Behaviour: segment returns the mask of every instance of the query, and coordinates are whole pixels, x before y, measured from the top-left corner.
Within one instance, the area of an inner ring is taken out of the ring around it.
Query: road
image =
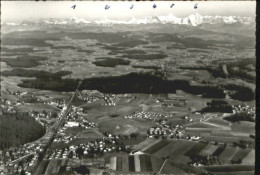
[[[44,157],[48,149],[49,145],[51,145],[52,142],[54,137],[57,133],[59,131],[60,127],[66,120],[66,118],[69,113],[71,109],[72,105],[71,105],[75,97],[82,82],[83,81],[80,81],[75,91],[69,101],[63,108],[58,116],[60,116],[60,118],[58,122],[51,132],[52,132],[52,133],[48,142],[45,146],[42,158]],[[37,168],[41,160],[40,158],[36,165],[34,171],[34,173]],[[34,174],[33,172],[32,174]]]

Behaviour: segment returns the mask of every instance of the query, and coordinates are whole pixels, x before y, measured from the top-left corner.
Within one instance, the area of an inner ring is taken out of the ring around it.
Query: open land
[[[139,173],[148,174],[160,172],[166,174],[172,173],[181,174],[187,173],[200,174],[207,172],[218,174],[252,174],[254,167],[255,102],[254,98],[255,81],[255,69],[253,33],[249,36],[219,32],[212,29],[205,29],[174,25],[164,25],[160,31],[150,26],[148,31],[144,28],[136,27],[132,29],[114,26],[110,29],[103,26],[70,29],[62,28],[58,30],[54,28],[36,30],[4,32],[1,45],[1,98],[2,112],[15,115],[22,113],[35,119],[46,131],[45,135],[38,135],[39,139],[27,140],[19,147],[13,147],[19,144],[7,139],[6,144],[0,145],[5,154],[1,155],[1,160],[10,171],[20,169],[37,174],[100,174],[104,172],[117,174],[124,173]],[[238,120],[231,121],[225,119],[238,113],[246,114]],[[95,32],[100,28],[102,32]]]

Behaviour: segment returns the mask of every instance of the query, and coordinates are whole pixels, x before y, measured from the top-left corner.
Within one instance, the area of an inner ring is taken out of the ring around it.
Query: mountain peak
[[[141,18],[137,18],[133,16],[132,17],[131,19],[127,20],[116,20],[107,18],[106,16],[99,20],[93,21],[92,22],[82,18],[73,17],[69,19],[55,19],[53,18],[41,20],[37,22],[33,21],[25,21],[21,23],[19,24],[29,26],[46,24],[47,25],[74,25],[72,24],[79,25],[103,25],[124,24],[128,25],[135,24],[171,24],[188,25],[197,26],[203,24],[215,24],[219,23],[228,24],[238,23],[247,24],[254,22],[254,19],[249,17],[227,16],[203,16],[198,13],[195,13],[183,18],[177,17],[171,13],[166,16],[161,16],[153,15]],[[9,23],[5,23],[5,25],[13,25],[15,24]]]

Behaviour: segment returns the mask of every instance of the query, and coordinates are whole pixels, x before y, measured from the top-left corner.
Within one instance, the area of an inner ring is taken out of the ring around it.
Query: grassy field
[[[46,169],[48,166],[50,162],[49,160],[44,160],[41,162],[40,163],[35,172],[35,174],[44,174]]]
[[[142,150],[145,152],[149,154],[152,154],[156,152],[161,149],[163,149],[163,147],[165,147],[168,143],[169,145],[169,141],[165,140],[161,140],[161,141],[152,146],[145,150]]]
[[[193,159],[198,156],[197,155],[197,154],[204,149],[207,145],[207,144],[199,142],[200,143],[195,144],[192,148],[187,151],[184,155],[190,157],[188,158]]]
[[[243,158],[242,163],[243,164],[248,165],[246,164],[251,165],[255,164],[255,150],[254,149],[252,150]]]
[[[254,134],[255,132],[255,123],[251,122],[238,122],[236,123],[232,123],[232,124],[231,128],[233,132],[239,132],[243,133]]]
[[[26,112],[39,111],[44,111],[44,110],[48,112],[59,112],[59,110],[48,105],[33,103],[31,103],[27,105],[21,105],[17,106],[18,110],[22,112]]]
[[[53,159],[55,160],[51,160],[50,163],[49,163],[47,168],[44,174],[48,175],[51,174],[57,174],[59,171],[60,166],[62,162],[62,160],[60,159]]]
[[[96,132],[92,129],[87,129],[83,131],[79,133],[78,132],[78,136],[77,134],[78,138],[83,138],[94,139],[103,137],[104,136]]]
[[[154,156],[159,157],[165,156],[169,156],[171,161],[179,163],[187,163],[191,161],[191,159],[187,156],[185,155],[187,151],[188,151],[194,147],[197,143],[195,142],[186,141],[182,140],[178,140],[174,141],[171,141],[170,144],[167,145],[158,151],[153,154]]]
[[[229,172],[244,171],[253,171],[255,167],[253,166],[255,165],[222,165],[220,166],[209,166],[205,167],[205,169],[211,172]]]
[[[146,139],[144,138],[137,138],[135,139],[118,139],[117,141],[121,143],[121,142],[125,145],[135,145],[140,143],[144,141]]]
[[[200,123],[195,123],[188,126],[190,128],[218,128],[218,127],[207,124],[208,123],[198,122]]]
[[[234,156],[239,150],[239,148],[237,147],[233,148],[235,147],[228,147],[230,146],[226,147],[222,153],[220,154],[219,159],[221,163],[226,164],[230,163],[231,160]]]
[[[198,155],[205,156],[211,155],[210,156],[218,149],[218,146],[210,144],[209,144],[201,151],[200,152]]]
[[[240,148],[238,152],[232,157],[231,162],[236,162],[241,161],[242,162],[245,157],[250,153],[251,149],[244,149]]]
[[[102,122],[101,120],[99,123],[100,132],[104,133],[105,132],[111,132],[115,134],[130,135],[128,134],[135,133],[146,132],[150,127],[154,126],[154,124],[150,122],[148,122],[144,120],[133,119],[131,120],[127,120],[123,118],[119,117],[115,118],[105,119],[104,118]]]
[[[122,157],[122,171],[124,172],[128,172],[129,170],[129,160],[127,155],[123,156]]]
[[[76,135],[84,130],[84,128],[80,127],[68,127],[65,131],[64,129],[64,133],[68,134],[69,135],[74,135],[72,136]]]
[[[229,122],[221,118],[212,118],[208,120],[208,122],[219,125],[229,126]]]
[[[161,142],[161,139],[151,139],[153,141],[147,143],[146,141],[145,141],[138,145],[139,146],[143,145],[140,149],[141,151],[145,151],[156,145]],[[147,140],[151,140],[149,139],[147,139]]]
[[[152,139],[148,139],[150,138],[146,139],[133,147],[133,149],[138,150],[144,149],[144,147],[150,145],[155,142],[155,143],[159,141],[159,138],[158,140]]]
[[[232,172],[215,172],[216,175],[254,175],[255,174],[254,171],[236,171]]]
[[[122,171],[122,156],[117,156],[116,163],[116,170],[118,171]]]
[[[225,136],[221,135],[223,136],[219,135],[221,136],[209,135],[211,136],[208,136],[202,139],[202,140],[206,141],[211,142],[211,141],[216,142],[231,143],[236,142],[240,140],[241,139],[233,136]]]

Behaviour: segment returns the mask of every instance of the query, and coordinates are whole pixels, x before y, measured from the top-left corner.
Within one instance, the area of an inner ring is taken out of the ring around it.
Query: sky
[[[132,17],[138,18],[153,15],[165,16],[171,13],[177,17],[185,17],[198,12],[201,15],[235,16],[249,16],[254,17],[256,10],[256,1],[162,1],[145,1],[140,2],[120,1],[1,1],[1,22],[16,22],[26,20],[37,20],[47,18],[73,18],[71,17],[83,18],[90,21],[97,20],[106,17],[111,19],[126,20]],[[105,5],[110,5],[109,9],[105,10]],[[197,4],[197,9],[193,8],[195,4]],[[152,8],[154,4],[156,4],[156,8]],[[74,5],[76,5],[75,9],[71,8]],[[170,9],[171,4],[175,5]],[[132,9],[130,9],[131,5],[134,5]]]

